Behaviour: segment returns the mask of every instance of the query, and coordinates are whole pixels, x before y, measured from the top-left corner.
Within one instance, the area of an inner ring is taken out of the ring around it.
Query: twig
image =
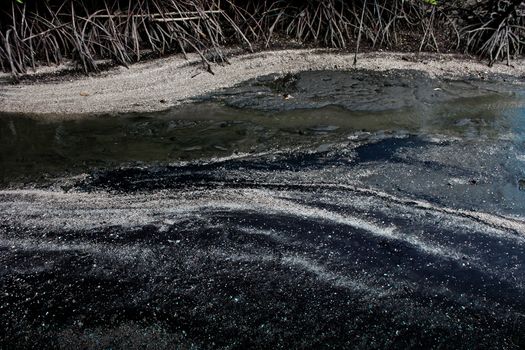
[[[356,45],[356,49],[354,57],[353,65],[356,66],[357,64],[357,59],[360,43],[362,32],[364,19],[365,11],[367,3],[367,0],[364,0],[364,2],[360,20],[360,23],[358,37]]]

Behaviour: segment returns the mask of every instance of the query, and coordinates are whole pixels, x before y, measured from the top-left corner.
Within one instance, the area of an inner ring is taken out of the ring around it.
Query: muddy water
[[[137,115],[64,121],[48,121],[4,115],[0,120],[0,170],[2,178],[0,198],[0,345],[42,348],[70,348],[79,344],[89,348],[248,348],[304,347],[309,348],[524,348],[525,337],[525,93],[520,87],[485,81],[437,81],[413,72],[306,72],[296,76],[264,77],[212,95],[199,97],[195,104],[153,115]]]
[[[399,76],[376,78],[390,89],[383,91],[375,84],[366,87],[362,76],[357,82],[344,82],[349,74],[327,72],[314,72],[300,80],[313,91],[298,88],[290,89],[290,95],[270,84],[283,84],[277,76],[266,77],[220,94],[200,98],[197,102],[167,112],[143,115],[106,116],[71,120],[44,120],[15,115],[0,115],[0,184],[4,185],[53,179],[58,176],[80,174],[94,169],[185,161],[298,148],[313,149],[324,144],[354,138],[366,138],[366,133],[394,133],[456,137],[474,141],[489,139],[522,139],[525,134],[522,111],[524,93],[512,86],[479,82],[434,82],[418,75],[400,83]],[[337,83],[316,89],[315,82],[329,79]],[[348,93],[331,96],[318,96],[329,91],[344,89]],[[391,88],[396,82],[402,86],[397,89]]]

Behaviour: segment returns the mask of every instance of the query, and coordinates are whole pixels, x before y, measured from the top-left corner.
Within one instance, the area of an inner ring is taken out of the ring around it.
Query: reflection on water
[[[403,132],[416,134],[445,135],[470,139],[506,139],[523,140],[525,133],[525,110],[523,106],[525,97],[515,94],[490,94],[480,97],[459,98],[453,101],[379,112],[352,112],[336,106],[331,106],[318,109],[301,109],[276,113],[232,108],[213,103],[204,103],[188,105],[166,112],[156,114],[98,117],[70,120],[49,121],[17,116],[3,115],[0,119],[0,183],[35,180],[66,174],[76,174],[94,167],[110,167],[119,165],[178,161],[227,156],[237,153],[263,152],[274,149],[292,149],[298,147],[316,147],[328,143],[343,140],[357,132]]]

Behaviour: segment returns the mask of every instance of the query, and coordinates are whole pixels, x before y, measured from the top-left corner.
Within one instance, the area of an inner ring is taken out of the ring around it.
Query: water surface
[[[439,81],[411,72],[392,72],[383,75],[367,72],[306,72],[296,76],[260,78],[164,113],[55,121],[9,116],[0,117],[0,324],[0,347],[70,348],[79,344],[87,348],[168,348],[175,346],[191,348],[414,348],[517,349],[525,347],[525,132],[525,94],[521,87],[486,81]]]

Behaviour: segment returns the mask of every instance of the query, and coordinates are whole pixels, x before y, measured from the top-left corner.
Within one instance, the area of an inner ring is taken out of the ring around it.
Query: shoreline
[[[283,74],[311,70],[345,70],[352,69],[382,71],[395,70],[414,70],[424,72],[435,78],[455,79],[462,78],[474,78],[498,80],[519,83],[525,82],[525,59],[521,58],[512,61],[513,67],[498,62],[491,67],[479,60],[455,54],[424,54],[380,52],[359,53],[357,65],[353,66],[353,54],[339,50],[295,49],[293,50],[267,51],[250,54],[242,54],[231,57],[228,65],[212,65],[213,75],[204,70],[199,55],[192,54],[186,59],[178,55],[165,58],[150,60],[132,65],[128,68],[120,67],[92,76],[79,77],[65,76],[53,81],[38,81],[38,71],[35,82],[25,82],[15,85],[0,81],[0,113],[11,114],[25,114],[46,119],[74,119],[88,116],[127,113],[144,113],[161,111],[178,106],[198,96],[222,89],[234,86],[247,80],[270,74]],[[46,73],[53,73],[53,69],[43,68]]]

